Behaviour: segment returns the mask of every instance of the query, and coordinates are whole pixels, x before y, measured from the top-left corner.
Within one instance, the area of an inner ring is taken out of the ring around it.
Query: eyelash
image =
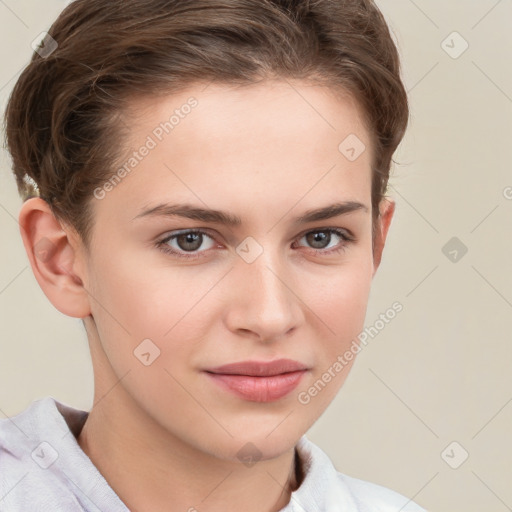
[[[179,252],[169,247],[168,242],[180,236],[188,234],[200,234],[212,239],[213,241],[213,237],[205,231],[200,229],[192,229],[181,231],[172,235],[168,236],[156,243],[157,247],[166,254],[170,254],[177,257],[185,259],[194,259],[201,258],[203,253],[208,252],[209,249],[202,251],[193,253]],[[342,242],[335,247],[328,250],[308,248],[316,254],[331,255],[340,253],[345,251],[347,245],[356,241],[355,237],[349,235],[346,231],[335,228],[320,228],[308,231],[298,237],[298,240],[311,233],[333,233],[341,238]]]

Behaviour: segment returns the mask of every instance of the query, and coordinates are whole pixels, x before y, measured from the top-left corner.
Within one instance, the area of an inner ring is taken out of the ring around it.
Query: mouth
[[[260,361],[245,361],[232,363],[206,370],[210,373],[228,375],[239,375],[257,377],[267,377],[276,376],[284,374],[307,370],[310,368],[306,365],[290,359],[279,359],[270,362]]]
[[[308,366],[291,360],[282,359],[270,362],[249,361],[225,365],[205,371],[205,374],[224,390],[228,391],[245,400],[256,402],[272,402],[283,398],[296,388],[302,378],[309,370]]]

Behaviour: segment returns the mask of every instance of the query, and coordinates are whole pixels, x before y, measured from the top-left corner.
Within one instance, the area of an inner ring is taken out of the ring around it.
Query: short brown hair
[[[73,226],[87,245],[93,219],[91,206],[93,190],[111,175],[121,154],[123,131],[120,120],[132,97],[168,94],[180,91],[200,82],[251,84],[269,78],[284,78],[310,80],[350,94],[357,102],[372,138],[372,207],[374,223],[379,214],[378,205],[386,192],[392,157],[406,130],[409,114],[407,95],[400,77],[399,55],[383,15],[372,0],[76,0],[67,6],[48,32],[59,45],[49,56],[36,51],[15,85],[6,109],[6,139],[19,192],[23,200],[38,194],[49,203],[55,215]],[[33,179],[39,190],[31,185]]]

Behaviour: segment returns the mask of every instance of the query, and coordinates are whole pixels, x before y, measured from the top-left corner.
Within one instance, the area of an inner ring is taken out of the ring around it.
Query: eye
[[[186,258],[194,258],[200,256],[200,254],[215,246],[215,242],[212,237],[202,230],[185,230],[187,231],[178,232],[168,236],[159,242],[157,244],[160,249],[167,253]],[[209,241],[204,248],[205,240]],[[203,246],[203,250],[199,251],[198,250]]]
[[[157,247],[164,252],[180,258],[191,259],[200,257],[210,249],[218,245],[211,235],[204,231],[196,229],[197,230],[183,230],[167,236],[157,243]],[[294,243],[301,246],[300,242],[304,240],[309,246],[308,248],[315,253],[329,255],[345,250],[347,245],[356,240],[353,236],[344,230],[333,228],[321,228],[306,233]]]
[[[321,228],[307,233],[299,239],[299,244],[303,239],[314,252],[330,254],[345,250],[348,243],[355,241],[354,237],[350,235],[346,231],[333,228]]]

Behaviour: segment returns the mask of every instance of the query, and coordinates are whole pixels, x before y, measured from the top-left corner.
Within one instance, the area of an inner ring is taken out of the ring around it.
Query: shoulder
[[[34,402],[20,414],[0,420],[0,510],[14,512],[29,510],[35,506],[38,511],[56,511],[56,497],[60,498],[58,504],[61,510],[83,511],[73,494],[69,492],[65,479],[58,471],[53,471],[53,467],[58,459],[60,448],[54,440],[66,434],[62,418],[59,414],[56,403],[52,398],[48,397]]]
[[[358,510],[366,512],[374,511],[377,512],[427,512],[423,508],[419,506],[410,499],[392,490],[370,482],[362,480],[337,472],[338,480],[342,486],[349,490],[358,506]]]
[[[304,435],[296,446],[303,468],[304,478],[299,487],[294,494],[294,499],[302,505],[306,505],[312,508],[340,512],[427,512],[410,499],[394,491],[376,484],[355,478],[338,472],[325,452]],[[296,511],[293,507],[288,510]]]

